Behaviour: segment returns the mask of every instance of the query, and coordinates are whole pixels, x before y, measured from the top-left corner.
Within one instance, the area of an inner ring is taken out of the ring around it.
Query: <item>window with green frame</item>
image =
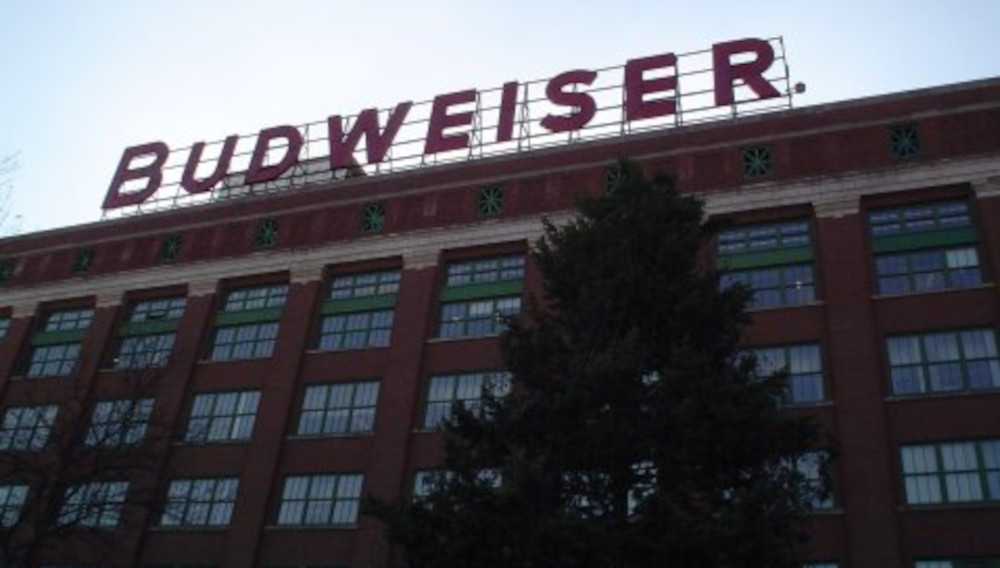
[[[718,235],[716,263],[721,273],[719,283],[723,289],[739,284],[748,288],[752,295],[747,308],[757,309],[809,303],[816,299],[810,226],[807,219],[745,226],[724,231]]]
[[[31,339],[31,351],[25,375],[30,378],[53,376],[65,376],[72,373],[80,354],[84,335],[92,320],[94,312],[93,308],[75,308],[52,311],[45,316],[45,322],[39,331],[35,332]]]
[[[506,319],[520,314],[524,280],[525,256],[518,254],[452,263],[448,265],[445,286],[442,292],[439,324],[437,336],[443,338],[472,337],[497,334],[505,329]]]
[[[904,485],[905,503],[911,505],[927,505],[1000,501],[1000,439],[992,440],[962,441],[902,446],[900,450],[901,466]]]
[[[955,330],[890,337],[886,340],[892,392],[896,395],[921,395],[952,392],[972,392],[1000,388],[1000,360],[998,354],[996,329],[981,329]]]
[[[914,565],[914,568],[1000,568],[1000,557],[995,557],[991,558],[979,558],[949,559],[917,560]]]
[[[964,200],[951,200],[942,202],[917,204],[869,211],[868,222],[872,249],[875,254],[875,271],[878,294],[920,293],[948,289],[958,289],[979,286],[983,281],[978,245],[980,238],[972,220],[968,202]]]
[[[317,342],[317,349],[337,351],[389,346],[391,339],[391,334],[394,321],[394,310],[398,294],[400,278],[400,270],[386,270],[353,274],[337,275],[332,279],[329,294],[321,309],[323,315]]]
[[[210,355],[210,360],[217,361],[270,357],[275,346],[281,314],[288,292],[288,285],[282,283],[239,288],[229,291],[221,311],[216,315],[213,345]]]
[[[132,305],[128,320],[120,326],[118,333],[119,339],[118,352],[113,362],[116,369],[139,369],[165,366],[172,350],[177,329],[186,304],[186,297],[172,297],[137,301]]]

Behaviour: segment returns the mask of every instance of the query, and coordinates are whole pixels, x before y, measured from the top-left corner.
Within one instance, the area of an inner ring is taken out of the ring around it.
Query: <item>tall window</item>
[[[357,274],[338,275],[333,278],[328,297],[323,304],[318,349],[335,351],[389,346],[390,342],[400,278],[400,270],[392,270]]]
[[[144,436],[148,425],[154,402],[151,398],[104,401],[98,402],[94,407],[85,441],[87,445],[94,446],[115,447],[125,445],[134,445],[140,442]]]
[[[983,281],[978,251],[979,236],[970,215],[968,202],[959,200],[875,210],[867,214],[875,261],[875,269],[879,294],[916,293],[947,289],[967,288],[980,285]]]
[[[521,254],[448,264],[447,277],[441,297],[441,306],[438,336],[444,338],[471,337],[497,334],[505,329],[507,319],[520,313],[523,287],[525,260]]]
[[[213,347],[210,357],[212,361],[271,357],[275,345],[282,309],[286,300],[288,289],[288,284],[275,284],[235,289],[228,293],[222,309],[216,316],[215,321],[216,326]]]
[[[721,232],[718,237],[717,264],[722,273],[720,277],[720,286],[725,288],[738,284],[746,286],[752,294],[748,307],[754,309],[803,304],[815,301],[816,295],[813,266],[813,252],[808,220],[786,222],[748,226]]]
[[[1000,360],[997,348],[997,332],[992,329],[975,329],[971,330],[949,331],[891,337],[887,339],[887,347],[893,395],[915,395],[948,392],[966,392],[1000,388]]]
[[[18,450],[37,451],[44,448],[54,424],[58,411],[58,406],[53,405],[12,407],[7,409],[4,415],[2,429],[0,429],[0,450]]]
[[[188,442],[227,442],[248,440],[251,436],[261,393],[256,390],[197,394],[194,398],[185,438]]]
[[[800,455],[795,462],[795,469],[803,478],[803,487],[809,500],[809,505],[812,510],[822,510],[834,508],[834,501],[832,492],[828,490],[827,483],[830,474],[826,469],[828,465],[828,456],[825,452],[813,451]]]
[[[79,357],[83,338],[92,320],[94,311],[92,308],[56,310],[48,314],[40,331],[34,333],[31,340],[31,354],[26,375],[31,378],[49,376],[64,376],[72,373]]]
[[[351,525],[356,524],[363,481],[363,476],[359,474],[327,474],[323,475],[290,476],[285,478],[278,515],[278,525]]]
[[[2,340],[6,335],[10,327],[11,322],[11,318],[8,316],[0,316],[0,340]]]
[[[17,524],[20,518],[22,508],[26,500],[28,492],[28,485],[15,484],[17,485],[0,485],[0,527],[7,528],[12,527]]]
[[[373,430],[379,387],[378,381],[340,383],[308,386],[305,390],[303,405],[297,432],[300,435],[316,435],[368,433]]]
[[[60,525],[96,528],[113,528],[119,524],[122,510],[128,490],[128,482],[116,481],[118,482],[92,482],[71,487],[67,489],[58,520]]]
[[[424,429],[436,429],[445,421],[451,418],[454,405],[458,404],[473,412],[479,412],[484,395],[488,392],[493,396],[499,397],[507,395],[510,389],[510,374],[503,372],[476,372],[435,376],[431,378],[424,421]]]
[[[186,298],[178,297],[138,301],[132,307],[128,320],[119,329],[120,340],[117,355],[114,362],[115,367],[121,369],[140,369],[152,367],[160,367],[166,365],[172,349],[177,329],[186,304]]]
[[[171,481],[167,493],[167,502],[161,520],[161,526],[225,526],[230,524],[239,482],[238,478],[207,478],[205,479],[181,479]]]
[[[809,404],[825,400],[823,366],[819,344],[805,344],[800,345],[761,348],[750,350],[757,358],[758,371],[761,375],[768,376],[780,371],[788,373],[788,391],[786,397],[787,402],[791,404]]]
[[[915,505],[993,501],[1000,501],[1000,440],[981,440],[902,446],[901,451],[902,470],[907,504]]]

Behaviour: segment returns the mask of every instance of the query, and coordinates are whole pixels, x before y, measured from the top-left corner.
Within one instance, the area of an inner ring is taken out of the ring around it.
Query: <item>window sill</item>
[[[357,530],[358,524],[354,524],[332,525],[285,525],[273,524],[265,525],[264,529],[267,531],[281,531],[285,530],[292,531],[314,531],[318,530],[325,531]]]
[[[748,314],[752,315],[760,313],[765,313],[777,311],[812,307],[819,307],[825,305],[825,301],[821,300],[814,300],[814,301],[797,304],[787,304],[775,306],[770,306],[758,308],[753,308],[749,307],[744,311]]]
[[[368,346],[346,349],[319,349],[317,348],[305,350],[305,354],[309,355],[326,354],[331,354],[352,353],[361,351],[383,349],[390,349],[389,344],[384,346]]]
[[[1000,501],[977,501],[973,502],[949,502],[908,505],[910,504],[898,505],[896,508],[898,512],[909,513],[938,512],[953,510],[990,509],[997,510],[1000,506]]]
[[[180,440],[172,442],[172,446],[177,447],[193,447],[212,446],[229,445],[246,444],[250,442],[250,439],[243,439],[241,440],[217,440],[195,441]]]
[[[368,438],[374,435],[374,431],[367,431],[365,432],[353,432],[321,434],[293,434],[286,436],[286,439],[300,441],[334,439],[357,438]]]
[[[943,294],[967,292],[969,291],[986,290],[996,288],[996,282],[989,282],[979,285],[970,287],[950,288],[928,291],[919,291],[890,294],[874,294],[869,298],[872,300],[888,300],[918,296],[930,296]]]
[[[149,532],[162,532],[166,533],[181,532],[200,532],[221,533],[226,531],[229,529],[229,525],[222,525],[218,526],[214,525],[181,525],[169,526],[157,525],[149,527]]]
[[[828,408],[834,406],[834,400],[820,400],[822,401],[799,403],[782,403],[778,405],[779,410],[805,410],[819,408]]]
[[[219,360],[209,359],[201,359],[197,361],[197,365],[208,365],[232,363],[266,360],[272,359],[274,356],[269,356],[265,357],[249,357],[245,358],[223,359]]]
[[[960,398],[979,397],[985,395],[996,395],[1000,394],[1000,389],[995,388],[991,389],[950,391],[899,395],[892,395],[884,397],[884,401],[889,402],[905,402],[919,400],[935,400],[953,398]]]
[[[73,376],[71,372],[70,374],[54,375],[41,375],[37,376],[21,375],[14,375],[10,376],[10,380],[15,381],[33,381],[54,379],[61,380],[66,380]]]
[[[434,337],[428,339],[424,342],[428,344],[447,343],[460,341],[479,340],[497,340],[503,334],[501,333],[482,335],[469,336],[451,337]]]

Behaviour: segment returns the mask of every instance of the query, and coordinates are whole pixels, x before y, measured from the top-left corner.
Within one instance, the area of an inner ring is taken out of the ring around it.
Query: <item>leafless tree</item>
[[[156,485],[164,465],[165,445],[170,440],[168,429],[154,419],[152,395],[166,368],[145,363],[163,364],[140,355],[125,365],[115,360],[116,370],[96,378],[115,382],[114,399],[95,400],[90,386],[76,377],[61,403],[41,403],[30,387],[23,403],[7,406],[0,432],[0,566],[8,568],[35,567],[55,553],[58,557],[83,555],[113,564],[112,557],[127,529],[122,520],[143,512],[152,513],[162,508],[162,498],[156,498]]]
[[[18,232],[19,228],[17,225],[18,217],[11,217],[10,200],[14,185],[13,178],[13,174],[20,166],[17,153],[0,157],[0,237],[9,235]]]

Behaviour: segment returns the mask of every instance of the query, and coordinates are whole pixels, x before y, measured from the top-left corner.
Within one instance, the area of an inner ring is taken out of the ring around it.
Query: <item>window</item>
[[[757,372],[763,376],[769,376],[780,371],[788,372],[788,390],[786,399],[789,404],[809,404],[825,400],[823,368],[819,344],[800,345],[762,348],[750,350],[757,357]]]
[[[20,519],[21,510],[26,500],[28,492],[28,485],[0,485],[0,527],[7,528],[15,526]]]
[[[876,272],[878,280],[878,289],[880,294],[895,294],[928,292],[947,289],[967,288],[980,285],[982,281],[978,253],[975,247],[956,247],[878,255],[876,259]]]
[[[506,319],[520,314],[525,262],[523,254],[449,264],[447,271],[446,283],[441,298],[440,323],[437,336],[445,338],[468,337],[499,334],[506,326]]]
[[[502,186],[498,185],[489,185],[480,188],[477,197],[477,213],[480,217],[497,216],[502,212],[504,190]]]
[[[139,369],[166,365],[172,349],[177,328],[186,304],[186,298],[177,297],[138,301],[132,307],[128,321],[119,328],[120,343],[117,357],[114,362],[117,369]]]
[[[248,440],[251,436],[260,397],[260,391],[242,391],[236,392],[206,393],[195,395],[185,440],[189,442],[223,442]]]
[[[412,497],[414,501],[421,501],[426,499],[433,493],[455,478],[455,471],[437,469],[439,470],[423,470],[415,473]],[[496,469],[482,469],[475,472],[474,482],[479,486],[491,489],[499,489],[502,483],[502,473]]]
[[[154,402],[152,398],[145,398],[136,400],[122,400],[102,401],[97,403],[94,408],[91,419],[91,423],[86,436],[86,444],[92,446],[116,447],[126,445],[134,445],[140,442],[144,436],[148,425]]]
[[[459,404],[471,412],[479,412],[482,400],[487,392],[493,396],[500,397],[507,395],[510,390],[510,374],[502,372],[479,372],[437,376],[431,378],[424,423],[424,429],[436,429],[445,421],[451,418],[454,405]]]
[[[914,157],[918,155],[920,151],[920,141],[916,124],[906,124],[893,126],[889,131],[889,144],[892,157],[897,160],[901,160]]]
[[[29,378],[49,376],[64,376],[72,373],[80,354],[83,337],[91,322],[94,312],[92,308],[55,310],[49,313],[41,330],[34,333],[31,340],[32,349],[27,372]]]
[[[318,342],[318,349],[335,351],[388,346],[390,342],[400,278],[400,270],[392,270],[335,276],[331,282],[330,293],[322,308],[323,315]]]
[[[358,433],[367,433],[373,430],[379,387],[378,381],[362,382],[307,386],[305,390],[304,400],[297,433],[301,435],[320,435]]]
[[[384,230],[386,222],[386,207],[381,203],[369,203],[364,206],[360,222],[360,228],[363,233],[378,233]]]
[[[1000,440],[982,440],[905,446],[901,447],[901,457],[906,503],[912,505],[993,501],[1000,501]]]
[[[260,221],[254,235],[253,244],[255,248],[265,248],[273,246],[278,243],[279,231],[278,221],[273,218],[265,218]]]
[[[279,525],[352,525],[356,523],[363,480],[363,476],[359,474],[329,474],[325,475],[293,476],[285,478],[277,521]]]
[[[173,347],[175,334],[171,333],[128,337],[121,340],[118,356],[115,360],[115,367],[121,369],[139,369],[165,366]]]
[[[167,501],[161,521],[161,526],[225,526],[230,523],[239,483],[238,478],[211,478],[209,479],[182,479],[171,481],[167,493]]]
[[[271,357],[275,344],[282,310],[287,296],[288,284],[277,284],[236,289],[229,292],[222,310],[216,317],[216,329],[210,359],[217,361],[238,359]]]
[[[813,258],[809,222],[804,220],[748,226],[719,233],[717,244],[717,264],[722,273],[720,277],[720,287],[724,289],[737,284],[745,285],[752,293],[748,308],[755,309],[808,303],[815,300],[816,294],[812,262]]]
[[[73,274],[82,274],[88,272],[93,265],[95,257],[95,252],[93,247],[82,247],[77,250],[72,269]]]
[[[11,322],[10,317],[6,316],[0,316],[0,339],[4,338],[9,330]]]
[[[803,478],[803,488],[809,501],[809,505],[812,510],[820,510],[833,509],[834,503],[832,492],[828,490],[827,482],[830,476],[828,470],[828,456],[824,451],[805,452],[795,460],[795,469]]]
[[[50,376],[63,376],[71,374],[79,357],[81,347],[80,343],[40,346],[33,348],[27,376],[31,378]]]
[[[158,254],[158,262],[165,263],[173,262],[179,259],[182,248],[183,240],[182,235],[176,233],[167,235],[162,239]]]
[[[769,176],[773,171],[774,164],[770,148],[765,146],[745,148],[742,153],[743,172],[745,180],[753,180],[763,178]]]
[[[120,520],[122,509],[128,489],[128,482],[94,482],[75,486],[67,489],[62,507],[60,511],[58,521],[60,525],[99,528],[111,528],[117,526]]]
[[[886,339],[893,395],[915,395],[948,392],[968,392],[1000,388],[1000,361],[997,349],[997,332],[991,329],[974,329],[892,337]]]
[[[871,211],[868,215],[869,229],[875,254],[875,272],[879,294],[896,294],[929,292],[938,290],[967,288],[981,285],[983,279],[977,247],[979,237],[971,218],[968,203],[964,201],[948,201],[939,203],[921,204]]]
[[[19,450],[38,451],[44,447],[54,424],[58,411],[58,405],[41,405],[36,406],[11,407],[6,410],[0,435],[0,450]]]

